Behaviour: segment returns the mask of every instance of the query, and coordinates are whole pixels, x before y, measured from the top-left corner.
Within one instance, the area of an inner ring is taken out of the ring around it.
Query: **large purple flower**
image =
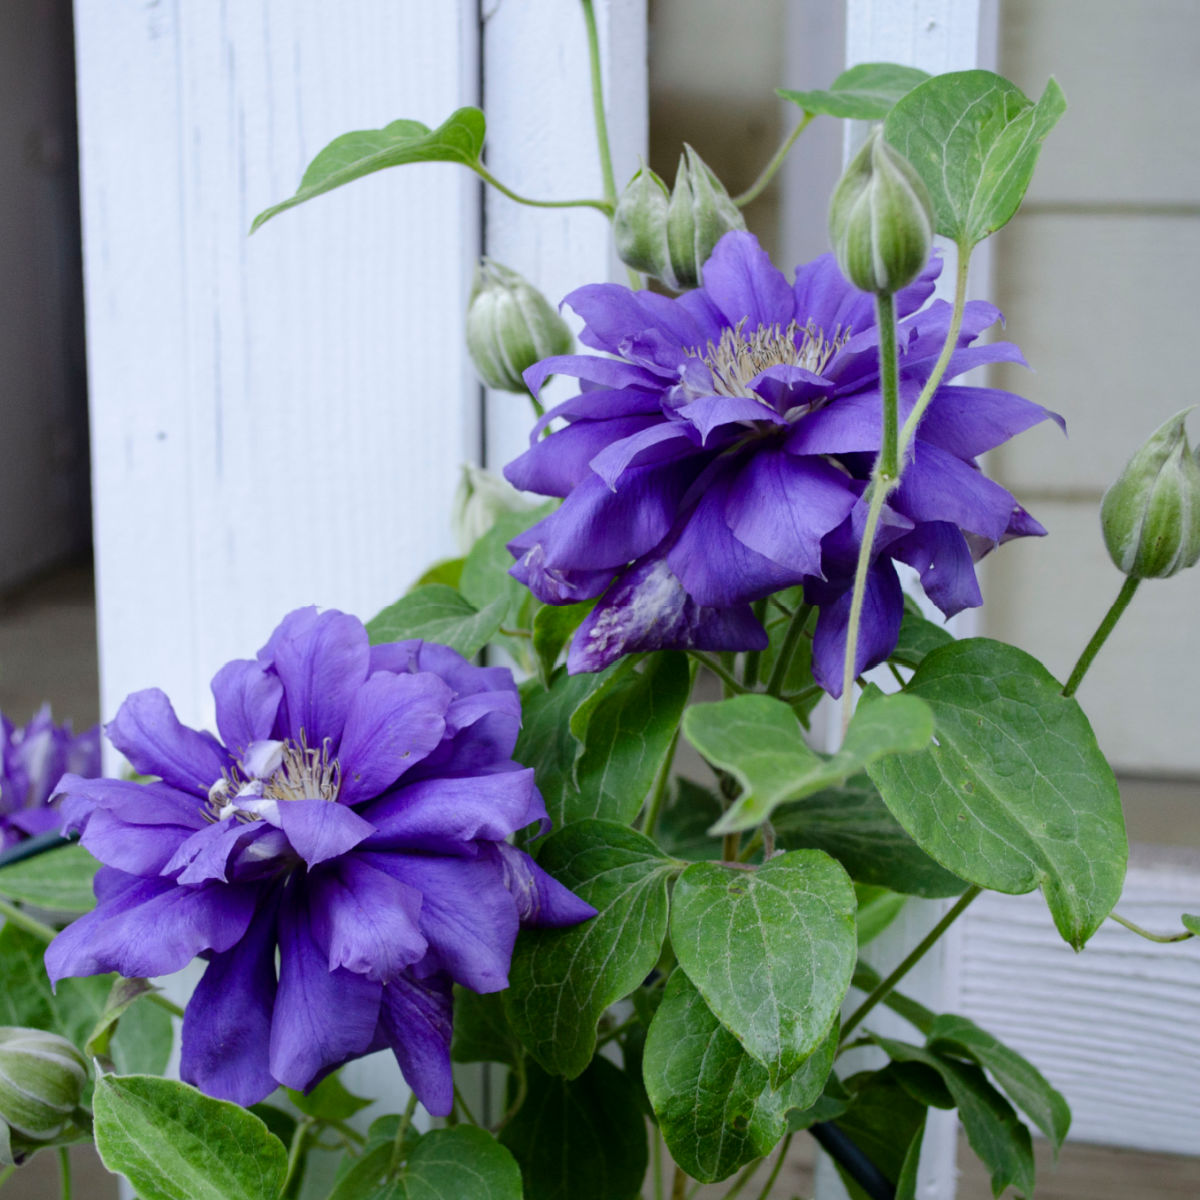
[[[99,726],[78,735],[73,734],[70,722],[55,725],[48,703],[23,727],[17,728],[0,713],[0,851],[29,837],[58,830],[63,822],[58,805],[51,803],[55,783],[66,771],[89,778],[101,773]]]
[[[609,284],[582,287],[566,299],[586,323],[580,340],[608,356],[574,355],[545,359],[525,374],[535,395],[551,373],[578,377],[581,393],[548,412],[535,428],[529,449],[504,471],[518,488],[564,498],[561,507],[509,545],[519,560],[512,570],[545,603],[562,604],[600,598],[573,638],[567,661],[570,672],[597,671],[627,652],[664,648],[745,650],[765,648],[766,636],[749,603],[797,583],[821,606],[814,638],[814,674],[825,689],[839,695],[851,585],[866,509],[863,495],[882,438],[874,300],[846,282],[829,254],[799,269],[791,286],[748,233],[730,232],[703,268],[703,287],[674,299]],[[886,505],[875,546],[858,649],[858,670],[882,661],[895,646],[903,605],[894,559],[915,567],[931,599],[948,615],[981,602],[973,564],[981,554],[1010,537],[1045,533],[1007,491],[982,475],[975,457],[1052,414],[1021,397],[997,389],[941,385],[922,420],[901,485]],[[897,295],[901,421],[908,415],[932,370],[949,327],[950,305],[928,301],[941,265],[935,257],[915,282]],[[989,303],[971,302],[945,379],[987,363],[1024,360],[1012,343],[971,344],[1001,316]]]
[[[68,824],[104,865],[96,876],[97,908],[61,932],[45,954],[51,979],[113,971],[132,977],[171,974],[199,954],[209,965],[185,1011],[181,1075],[207,1092],[248,1106],[282,1085],[305,1090],[346,1060],[387,1046],[428,1111],[445,1116],[453,1104],[449,1053],[452,981],[484,993],[506,988],[511,953],[519,925],[571,925],[595,913],[504,840],[517,829],[549,821],[532,773],[510,760],[520,721],[519,697],[507,669],[475,667],[447,647],[415,641],[370,646],[362,623],[346,614],[309,608],[288,615],[255,659],[231,661],[212,680],[220,738],[181,726],[163,692],[151,688],[128,697],[106,733],[137,770],[160,780],[147,784],[66,776],[59,785]]]

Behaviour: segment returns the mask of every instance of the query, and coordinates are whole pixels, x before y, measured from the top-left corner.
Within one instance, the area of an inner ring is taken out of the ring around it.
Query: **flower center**
[[[833,356],[849,339],[851,331],[838,328],[830,340],[811,320],[802,327],[795,319],[784,328],[778,324],[758,326],[750,335],[743,332],[748,318],[743,318],[736,326],[724,329],[717,343],[708,342],[705,354],[694,348],[689,353],[700,358],[710,371],[715,393],[724,396],[761,399],[749,386],[751,381],[764,370],[777,365],[797,366],[816,374],[821,374]]]
[[[335,801],[340,789],[341,775],[339,761],[330,755],[330,742],[326,738],[319,748],[309,748],[302,730],[299,741],[289,739],[279,742],[258,742],[249,747],[234,767],[225,769],[210,789],[204,815],[213,822],[232,816],[244,823],[260,819],[278,802],[311,799]]]

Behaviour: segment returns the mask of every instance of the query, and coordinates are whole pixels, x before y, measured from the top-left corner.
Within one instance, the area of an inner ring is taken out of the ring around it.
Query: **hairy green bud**
[[[881,129],[877,128],[847,167],[834,192],[830,206],[829,229],[835,255],[841,272],[856,287],[866,292],[893,294],[914,280],[929,258],[933,231],[931,203],[925,185],[909,162],[884,140]]]
[[[676,290],[695,288],[701,283],[701,270],[719,240],[729,231],[746,229],[744,218],[715,174],[692,148],[685,144],[677,172],[668,208],[666,229],[670,266],[670,274],[662,278]]]
[[[86,1062],[75,1046],[60,1036],[36,1029],[2,1026],[0,1030],[0,1164],[9,1165],[20,1161],[40,1144],[57,1138],[68,1125],[78,1105],[87,1076]]]
[[[525,370],[545,357],[569,353],[574,342],[570,329],[541,292],[515,271],[484,257],[477,270],[466,316],[466,339],[469,353],[479,375],[488,386],[514,392],[526,392],[522,376]]]
[[[613,218],[613,234],[617,255],[623,263],[635,270],[663,279],[671,268],[667,243],[667,216],[671,193],[657,174],[642,164],[619,198]]]
[[[1114,563],[1123,574],[1138,578],[1166,578],[1200,561],[1200,466],[1188,443],[1185,426],[1190,407],[1170,418],[1138,450],[1102,499],[1100,514],[1105,544]]]

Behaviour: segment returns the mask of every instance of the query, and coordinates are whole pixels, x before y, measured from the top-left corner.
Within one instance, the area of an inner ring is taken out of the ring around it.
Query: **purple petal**
[[[786,328],[795,314],[794,293],[783,276],[773,265],[752,234],[733,230],[723,236],[702,269],[703,290],[724,316],[729,325],[736,326],[744,317],[751,332],[758,326],[779,325]]]
[[[599,421],[577,421],[532,444],[531,448],[505,466],[505,478],[519,489],[544,495],[564,497],[592,472],[591,461],[612,445],[648,429],[663,428],[670,432],[659,413]]]
[[[704,396],[678,409],[678,416],[688,421],[699,433],[703,442],[707,443],[709,437],[714,430],[736,424],[746,429],[758,429],[768,425],[784,427],[788,424],[781,415],[762,401],[751,397],[709,395]]]
[[[1002,390],[985,388],[942,386],[936,392],[920,423],[919,436],[923,441],[936,445],[964,460],[971,460],[1046,419],[1053,419],[1065,433],[1065,422],[1061,416],[1019,396]]]
[[[554,374],[572,376],[607,389],[637,388],[646,391],[657,391],[664,385],[661,376],[646,369],[620,360],[587,355],[562,355],[544,359],[527,369],[523,377],[527,387],[536,397],[547,378]]]
[[[827,253],[798,268],[795,275],[794,292],[797,320],[810,321],[829,338],[850,330],[859,332],[875,324],[874,299],[853,287],[841,273],[832,254]]]
[[[69,817],[68,833],[81,828],[91,811],[98,808],[109,810],[120,819],[130,824],[151,825],[177,825],[196,830],[206,825],[203,817],[204,803],[193,794],[185,793],[163,783],[140,784],[131,781],[108,779],[87,779],[74,775],[64,775],[55,789],[56,795],[63,797],[64,815]]]
[[[486,849],[502,865],[505,885],[514,899],[522,927],[561,927],[572,926],[597,915],[596,910],[540,868],[529,855],[506,843],[500,842]]]
[[[277,891],[258,908],[245,935],[232,949],[213,957],[188,1003],[182,1027],[180,1078],[213,1096],[247,1107],[263,1099],[277,1087],[269,1066],[270,1031],[277,986],[275,968],[277,896]]]
[[[698,449],[697,438],[687,427],[678,423],[658,420],[655,424],[604,448],[589,461],[589,468],[615,491],[628,468],[655,465],[690,454]]]
[[[129,823],[108,809],[97,808],[91,813],[81,838],[82,844],[97,859],[107,865],[135,875],[155,876],[164,870],[182,844],[194,837],[203,836],[192,827],[162,824],[149,825]]]
[[[287,720],[282,732],[276,730],[276,736],[289,736],[297,742],[304,734],[309,745],[318,746],[328,738],[336,751],[351,701],[367,677],[370,649],[365,629],[357,618],[334,610],[319,613],[315,608],[298,609],[285,617],[259,655],[259,661],[273,666],[284,686],[284,701],[279,714]]]
[[[920,525],[911,533],[896,541],[888,550],[889,555],[905,562],[919,572],[922,585],[928,597],[948,618],[965,608],[980,606],[983,602],[976,577],[971,552],[963,535],[957,527],[945,522],[928,522]]]
[[[830,393],[835,388],[831,381],[804,368],[790,365],[778,365],[767,368],[752,379],[748,386],[776,412],[785,414],[794,409],[807,407]]]
[[[106,732],[112,744],[129,759],[135,770],[142,774],[159,776],[168,785],[204,796],[230,764],[229,756],[212,735],[185,727],[178,720],[169,700],[161,690],[153,688],[133,693],[123,702],[115,719],[106,726]]]
[[[507,973],[519,924],[514,902],[503,883],[502,873],[493,862],[483,859],[439,858],[402,854],[362,853],[360,859],[415,888],[421,893],[420,927],[442,965],[456,981],[481,993],[500,990],[508,985]]]
[[[785,444],[788,452],[796,455],[841,454],[856,452],[878,452],[881,443],[882,429],[881,399],[877,390],[867,390],[839,396],[826,406],[799,419]],[[910,413],[920,392],[920,384],[911,380],[901,380],[899,390],[898,419],[902,423]]]
[[[128,978],[170,974],[181,969],[197,955],[206,950],[224,952],[243,936],[252,916],[259,890],[248,886],[211,884],[196,888],[181,887],[169,879],[125,877],[131,881],[65,929],[46,950],[46,967],[53,982],[70,975],[91,975],[114,971]]]
[[[248,825],[231,817],[217,823],[207,825],[181,843],[163,869],[163,874],[171,874],[178,871],[177,882],[182,885],[195,885],[211,881],[228,882],[229,860],[239,846],[267,828],[262,824]]]
[[[558,605],[575,603],[598,596],[603,592],[613,576],[613,568],[588,571],[550,565],[547,561],[545,547],[539,543],[528,546],[521,545],[521,538],[508,543],[508,549],[519,558],[508,573],[528,587],[537,598],[545,603]]]
[[[293,849],[310,867],[344,854],[371,835],[374,827],[345,804],[320,799],[280,800],[278,807],[280,825]]]
[[[450,1053],[452,1029],[452,986],[449,977],[438,974],[419,981],[409,975],[400,976],[385,985],[380,1013],[380,1027],[397,1060],[404,1078],[426,1110],[433,1116],[448,1116],[453,1106],[453,1080]]]
[[[856,652],[856,675],[883,661],[896,646],[903,612],[903,594],[891,560],[883,559],[876,562],[868,572]],[[813,643],[813,677],[827,693],[836,698],[841,696],[849,614],[852,596],[851,589],[847,587],[839,597],[829,603],[821,602]]]
[[[857,493],[849,488],[846,476],[818,457],[797,458],[782,450],[761,450],[756,454],[732,483],[724,516],[736,539],[761,555],[806,574],[821,575],[821,539],[847,517],[857,502]]]
[[[689,595],[662,556],[654,556],[632,566],[622,574],[580,626],[571,643],[567,664],[569,673],[600,671],[624,654],[668,648],[715,650],[762,650],[768,645],[767,635],[747,604],[718,608],[701,606]]]
[[[63,822],[63,814],[56,808],[45,806],[23,809],[8,816],[8,821],[28,837],[37,836],[60,829]]]
[[[212,680],[211,688],[215,700],[217,726],[225,745],[237,756],[253,742],[269,738],[274,727],[284,687],[277,676],[267,672],[256,660],[235,660],[225,664]]]
[[[279,949],[279,984],[273,1012],[269,1043],[270,1074],[283,1085],[300,1090],[308,1088],[323,1070],[365,1052],[372,1041],[380,1013],[382,984],[342,968],[330,970],[327,957],[313,937],[307,900],[302,883],[294,876],[280,908],[278,931]]]
[[[981,471],[942,449],[917,439],[913,445],[912,459],[904,470],[900,485],[890,498],[889,503],[895,510],[918,522],[947,521],[997,543],[1004,533],[1013,511],[1014,499],[1009,492],[984,476]]]
[[[350,704],[338,756],[341,769],[340,803],[352,805],[377,795],[437,747],[446,730],[445,714],[454,694],[450,687],[434,673],[398,675],[381,672],[372,675],[356,692]]]
[[[591,348],[617,354],[623,340],[646,329],[653,322],[640,303],[640,297],[624,286],[611,283],[584,285],[568,294],[562,302],[574,310],[586,324],[579,339]]]
[[[429,946],[419,929],[422,894],[352,854],[328,868],[310,874],[307,885],[312,916],[312,932],[318,944],[327,950],[329,971],[342,967],[373,980],[386,983],[405,967],[423,957]]]

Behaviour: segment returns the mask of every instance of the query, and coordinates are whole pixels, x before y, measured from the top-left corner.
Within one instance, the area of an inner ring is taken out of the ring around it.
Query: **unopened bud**
[[[746,229],[744,218],[717,177],[691,146],[685,144],[668,207],[667,220],[667,239],[671,271],[664,281],[677,290],[693,288],[700,284],[702,267],[725,232]]]
[[[1166,578],[1200,561],[1200,467],[1189,446],[1184,424],[1190,409],[1186,409],[1165,422],[1132,457],[1124,470],[1102,498],[1100,513],[1103,535],[1110,556],[1120,572],[1136,578]]]
[[[835,257],[844,276],[858,289],[874,293],[894,293],[914,280],[929,258],[933,234],[931,204],[926,187],[910,163],[885,141],[878,127],[851,161],[836,188],[831,202],[829,226]]]
[[[469,352],[477,371],[486,384],[494,388],[516,392],[527,391],[522,377],[524,370],[547,357],[569,353],[575,341],[567,325],[543,295],[519,273],[484,257],[478,267],[466,317],[466,339]]]
[[[667,242],[667,218],[670,194],[662,179],[643,164],[619,197],[613,220],[613,232],[616,251],[622,262],[633,269],[660,278],[664,278],[671,268]]]
[[[501,477],[472,464],[463,464],[461,478],[453,501],[451,519],[452,527],[461,550],[465,555],[479,538],[489,531],[502,514],[532,511],[535,505],[525,500],[519,491]]]
[[[0,1030],[0,1122],[5,1136],[0,1137],[0,1163],[7,1165],[19,1162],[39,1144],[53,1139],[63,1132],[78,1106],[87,1075],[85,1060],[73,1044],[58,1035],[34,1029],[4,1026]]]

